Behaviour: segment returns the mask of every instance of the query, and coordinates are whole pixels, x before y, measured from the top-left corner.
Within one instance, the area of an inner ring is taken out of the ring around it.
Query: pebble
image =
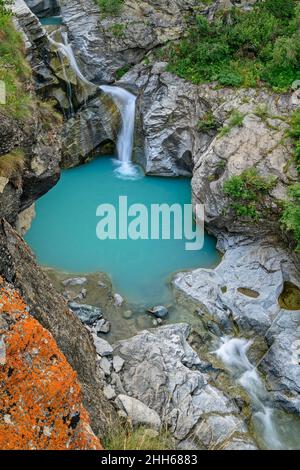
[[[114,389],[111,385],[108,385],[104,387],[103,392],[105,396],[108,400],[112,400],[113,399],[116,397],[116,393]]]
[[[125,319],[129,319],[132,318],[133,312],[129,310],[125,310],[127,311],[123,312],[123,316]]]

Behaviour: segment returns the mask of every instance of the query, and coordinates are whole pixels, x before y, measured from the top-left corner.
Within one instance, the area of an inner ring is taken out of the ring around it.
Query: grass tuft
[[[7,154],[0,157],[0,176],[5,178],[10,179],[17,177],[19,177],[23,170],[25,166],[25,156],[23,150],[14,150]]]
[[[103,447],[107,450],[169,450],[174,449],[174,442],[169,432],[165,430],[157,431],[144,427],[145,426],[133,427],[128,421],[122,422],[120,421],[117,425],[109,426],[109,430],[102,440]]]

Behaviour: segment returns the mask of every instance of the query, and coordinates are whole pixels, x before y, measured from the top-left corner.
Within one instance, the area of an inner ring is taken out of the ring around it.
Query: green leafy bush
[[[211,130],[215,130],[219,128],[220,124],[214,115],[211,111],[209,111],[199,120],[198,125],[197,127],[199,131],[203,132],[207,132]]]
[[[232,201],[230,205],[234,210],[237,216],[249,217],[253,219],[257,219],[262,216],[265,209],[265,198],[276,183],[276,178],[271,177],[267,179],[259,175],[255,168],[251,168],[246,170],[238,176],[234,176],[230,178],[224,183],[223,190],[224,192]]]
[[[0,106],[0,111],[8,113],[17,118],[22,118],[30,114],[30,95],[29,91],[30,87],[31,71],[29,66],[24,57],[24,45],[22,35],[16,31],[12,23],[10,12],[6,9],[7,3],[0,0],[0,80],[5,83],[6,93],[6,103]]]
[[[240,127],[243,125],[244,117],[246,116],[239,111],[238,110],[234,110],[231,114],[228,124],[223,127],[220,131],[219,134],[221,137],[227,134],[235,127]]]
[[[296,251],[300,251],[300,183],[291,186],[289,190],[290,201],[285,203],[282,217],[281,221],[285,230],[292,233],[293,237],[296,242]]]
[[[291,118],[290,123],[290,128],[288,132],[289,136],[293,138],[294,142],[294,154],[298,167],[298,171],[300,174],[300,110],[296,110],[298,111],[294,112]]]
[[[97,0],[97,4],[99,5],[101,12],[104,17],[111,16],[118,16],[121,14],[124,0]]]
[[[294,16],[295,12],[295,1],[291,0],[266,0],[265,3],[265,8],[277,18],[281,18],[283,17],[287,18],[291,18]]]
[[[279,91],[288,89],[295,80],[300,79],[300,34],[299,30],[300,14],[300,4],[295,0],[270,0],[265,2],[259,2],[251,11],[242,11],[238,9],[233,9],[211,23],[201,16],[196,16],[194,24],[187,33],[187,37],[176,44],[172,44],[164,50],[164,59],[169,61],[169,70],[197,84],[217,80],[221,85],[232,86],[257,86],[264,82]]]

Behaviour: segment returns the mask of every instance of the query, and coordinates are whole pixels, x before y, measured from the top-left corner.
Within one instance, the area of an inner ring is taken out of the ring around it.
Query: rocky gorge
[[[166,61],[157,53],[159,48],[184,37],[194,14],[202,15],[211,21],[225,9],[228,13],[236,7],[248,12],[256,1],[145,1],[125,0],[121,11],[115,15],[103,15],[94,1],[27,2],[16,0],[12,8],[14,25],[22,32],[26,56],[33,73],[28,86],[35,102],[31,117],[23,124],[6,112],[1,120],[0,167],[2,157],[22,149],[26,158],[13,174],[0,177],[0,270],[4,293],[20,292],[32,318],[50,332],[64,356],[66,372],[76,371],[82,392],[81,424],[88,435],[88,446],[101,447],[96,436],[105,442],[107,429],[124,420],[158,434],[163,428],[168,430],[171,445],[179,449],[243,449],[272,448],[267,435],[270,428],[258,432],[253,417],[262,411],[249,392],[216,353],[224,337],[249,340],[246,352],[267,390],[267,406],[291,418],[297,432],[300,412],[300,376],[299,353],[300,329],[300,283],[299,260],[291,234],[283,232],[279,214],[283,203],[289,198],[289,186],[297,183],[299,177],[293,157],[294,141],[288,134],[290,116],[300,108],[300,92],[297,83],[287,91],[278,93],[265,86],[236,88],[215,82],[195,84],[171,72]],[[188,309],[197,319],[196,326],[183,323],[167,324],[132,332],[119,341],[109,341],[107,320],[121,312],[126,315],[128,308],[102,277],[98,282],[74,275],[61,279],[39,267],[32,252],[22,238],[33,214],[32,204],[58,181],[61,168],[71,168],[115,147],[120,123],[119,110],[113,101],[98,88],[104,83],[115,84],[137,95],[135,135],[133,157],[149,176],[176,177],[191,177],[193,204],[205,204],[207,230],[216,237],[223,258],[216,268],[175,273],[172,284],[178,308]],[[260,177],[254,218],[242,211],[226,188],[226,183],[250,170],[254,179]],[[67,58],[58,56],[55,41],[61,41],[61,32],[66,33],[81,71],[94,86],[88,86],[77,77]],[[5,321],[8,313],[6,304],[1,301],[0,352],[8,346]],[[38,17],[61,14],[63,26],[43,28]],[[5,413],[2,433],[9,433],[13,414]],[[80,447],[75,441],[67,444],[60,436],[60,447]],[[50,98],[52,110],[38,103]],[[89,413],[93,435],[89,427],[85,409]],[[101,300],[93,304],[94,291]],[[294,443],[285,444],[280,446],[293,447]]]

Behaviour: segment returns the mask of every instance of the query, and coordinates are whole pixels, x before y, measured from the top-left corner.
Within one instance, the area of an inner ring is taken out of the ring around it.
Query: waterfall
[[[139,173],[136,166],[132,164],[131,160],[133,148],[133,144],[135,123],[136,97],[125,89],[113,86],[104,85],[100,87],[103,92],[111,96],[111,97],[120,111],[122,122],[121,128],[118,136],[117,147],[118,157],[120,162],[120,166],[116,171],[120,177],[131,177],[135,178]]]
[[[231,372],[241,386],[246,390],[254,408],[254,413],[253,417],[261,423],[263,430],[263,438],[268,448],[276,450],[283,448],[279,438],[274,425],[273,416],[274,410],[266,405],[269,401],[269,396],[259,375],[255,366],[251,364],[247,356],[248,350],[252,343],[244,339],[223,337],[221,346],[214,352],[217,356]]]
[[[63,38],[63,43],[60,43],[54,40],[49,35],[49,40],[51,44],[57,48],[61,54],[67,58],[72,69],[78,78],[85,84],[89,86],[96,86],[91,83],[91,82],[87,80],[81,72],[77,63],[73,50],[71,46],[68,42],[68,37],[66,32],[61,32],[62,40]]]
[[[131,179],[135,179],[140,176],[140,172],[137,166],[132,163],[132,156],[134,135],[135,121],[136,97],[125,89],[115,86],[102,85],[99,88],[106,94],[110,96],[120,111],[121,119],[121,126],[117,141],[117,148],[119,163],[118,167],[115,172],[120,178]],[[78,65],[72,48],[68,41],[67,33],[61,32],[63,43],[59,43],[50,37],[49,38],[50,42],[58,49],[63,56],[67,58],[72,69],[78,78],[86,85],[95,87],[95,85],[84,77]]]

